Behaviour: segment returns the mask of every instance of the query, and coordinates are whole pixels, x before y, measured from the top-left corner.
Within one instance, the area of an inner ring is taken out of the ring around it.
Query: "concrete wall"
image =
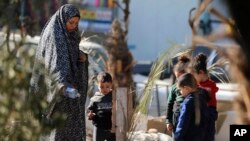
[[[190,9],[198,6],[200,0],[137,0],[130,0],[130,10],[128,40],[128,45],[136,61],[154,61],[158,57],[161,52],[170,46],[173,42],[178,44],[189,43],[191,35],[191,30],[188,23],[188,17]],[[215,0],[212,4],[213,8],[214,7],[224,15],[227,16],[229,15],[224,2]],[[123,12],[119,9],[117,13],[116,13],[119,20],[123,21]],[[212,28],[216,30],[221,25],[217,23],[212,24]],[[122,6],[124,7],[122,0],[119,0]],[[228,40],[224,40],[221,42],[228,42]],[[212,16],[211,19],[218,19]]]
[[[198,0],[189,0],[185,1],[181,0],[131,0],[130,9],[131,13],[130,14],[130,18],[128,40],[128,44],[132,53],[133,53],[135,60],[151,60],[151,61],[156,59],[160,52],[169,47],[170,42],[184,43],[187,37],[191,35],[191,31],[188,22],[188,14],[190,9],[198,6]]]

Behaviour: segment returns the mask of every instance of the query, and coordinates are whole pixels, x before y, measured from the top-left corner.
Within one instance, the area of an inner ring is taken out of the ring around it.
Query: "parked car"
[[[82,40],[80,43],[80,50],[81,50],[90,56],[89,57],[90,66],[92,69],[93,70],[97,72],[104,71],[106,67],[106,63],[108,59],[108,56],[106,51],[102,45],[94,42],[91,42]]]
[[[93,83],[94,79],[93,77],[98,73],[105,70],[106,62],[108,57],[105,49],[100,44],[88,41],[82,40],[79,45],[81,50],[86,53],[88,54],[89,66],[89,83]],[[38,45],[40,38],[40,36],[36,36],[32,37],[27,35],[23,39],[20,34],[10,34],[8,42],[10,50],[12,50],[17,47],[15,46],[17,45],[19,46],[17,51],[22,51],[20,50],[27,52],[32,58],[35,54],[35,49]],[[5,34],[7,33],[0,32],[0,45],[2,45],[5,43],[7,35]],[[19,56],[18,52],[17,54],[17,58],[23,56]],[[93,85],[90,85],[90,89],[92,88]],[[89,90],[90,93],[92,90]]]
[[[207,65],[209,69],[210,78],[216,82],[229,82],[230,79],[229,74],[229,65],[225,63],[224,65],[218,64],[220,65],[214,66],[220,59],[220,57],[215,50],[213,50],[204,46],[197,46],[194,51],[192,55],[193,55],[193,57],[201,53],[205,54],[207,57]],[[152,64],[153,66],[153,61],[138,61],[135,65],[133,69],[133,73],[136,74],[142,74],[140,75],[148,76],[151,70]],[[169,61],[173,63],[171,64],[167,64],[170,62],[166,62],[164,68],[163,72],[161,74],[160,78],[161,80],[170,78],[172,75],[174,78],[173,71],[173,64],[174,66],[177,62],[177,56],[171,59],[173,60]],[[210,70],[211,66],[213,66],[212,69],[211,68]]]
[[[88,54],[89,66],[89,86],[88,93],[89,97],[91,97],[97,89],[96,82],[95,84],[96,77],[98,73],[106,70],[106,63],[108,59],[108,56],[106,51],[102,45],[94,42],[84,41],[86,40],[81,40],[80,45],[80,50]]]
[[[92,69],[96,69],[97,72],[104,70],[105,66],[105,62],[106,62],[108,57],[106,51],[102,46],[102,45],[92,42],[81,40],[80,44],[79,45],[81,50],[89,55],[89,61],[91,62],[90,64]],[[28,36],[28,35],[23,38],[19,35],[21,34],[10,34],[9,39],[9,44],[10,48],[14,48],[17,44],[21,45],[21,47],[31,47],[29,46],[36,48],[40,39],[40,36],[33,36],[35,37]],[[6,40],[7,35],[5,33],[1,32],[0,33],[0,45],[2,45]]]
[[[151,70],[151,68],[153,64],[153,62],[151,61],[139,61],[134,65],[133,70],[133,74],[139,74],[144,76],[148,76]],[[160,79],[162,80],[167,78],[171,78],[170,77],[172,74],[172,68],[171,66],[166,64],[164,67],[164,69],[162,73],[161,74]]]

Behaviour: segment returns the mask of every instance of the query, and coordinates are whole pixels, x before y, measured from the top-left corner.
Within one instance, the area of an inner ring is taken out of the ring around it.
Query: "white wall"
[[[156,59],[160,52],[170,46],[170,42],[184,43],[187,37],[191,35],[191,31],[188,22],[188,18],[189,10],[194,7],[197,7],[199,0],[131,0],[130,7],[130,18],[128,38],[128,45],[135,47],[130,49],[133,54],[134,58],[138,61],[145,60],[150,60],[152,61]]]

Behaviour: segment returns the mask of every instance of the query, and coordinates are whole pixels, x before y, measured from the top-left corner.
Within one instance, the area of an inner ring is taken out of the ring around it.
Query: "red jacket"
[[[209,79],[205,81],[200,83],[199,86],[199,87],[207,90],[210,94],[210,100],[208,104],[208,106],[211,106],[216,107],[217,103],[216,96],[216,92],[218,91],[218,87],[217,87],[215,82]]]

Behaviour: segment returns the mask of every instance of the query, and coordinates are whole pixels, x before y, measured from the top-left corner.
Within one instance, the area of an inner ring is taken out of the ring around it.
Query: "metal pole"
[[[156,105],[157,103],[157,108],[158,116],[162,115],[161,114],[160,111],[160,107],[159,94],[158,85],[156,85],[156,103],[157,101]]]

